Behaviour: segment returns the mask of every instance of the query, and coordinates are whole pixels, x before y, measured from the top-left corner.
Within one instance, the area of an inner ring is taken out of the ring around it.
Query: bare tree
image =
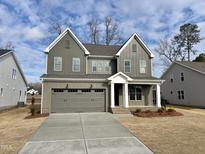
[[[122,39],[119,34],[119,31],[117,23],[113,20],[112,19],[112,18],[107,16],[107,18],[106,16],[104,20],[105,30],[105,43],[106,45],[110,45],[111,43],[118,44],[122,42]]]
[[[52,33],[57,33],[59,35],[63,32],[63,28],[62,24],[61,24],[58,22],[52,22],[54,23],[50,26],[52,27],[49,27],[49,32]]]
[[[97,19],[93,19],[87,23],[89,27],[90,33],[90,35],[91,43],[98,44],[99,38],[99,26],[98,28],[99,24],[99,21]]]
[[[184,57],[179,49],[172,44],[166,39],[161,39],[159,42],[158,46],[155,49],[155,50],[158,54],[160,58],[163,62],[163,64],[166,68],[167,67],[173,62],[179,60],[183,60],[183,56]]]

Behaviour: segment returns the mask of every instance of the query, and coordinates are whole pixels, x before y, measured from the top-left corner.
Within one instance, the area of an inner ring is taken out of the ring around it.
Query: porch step
[[[126,108],[120,107],[114,107],[116,108],[112,108],[111,111],[113,114],[131,114],[130,110]]]

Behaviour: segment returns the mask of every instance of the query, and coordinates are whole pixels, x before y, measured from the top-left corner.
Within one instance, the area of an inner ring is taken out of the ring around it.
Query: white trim
[[[108,59],[113,58],[115,57],[113,56],[105,56],[101,55],[103,56],[99,55],[89,55],[90,58],[110,58]]]
[[[111,108],[114,108],[115,106],[115,92],[114,83],[111,83]]]
[[[90,79],[86,78],[46,78],[42,77],[41,79],[44,81],[54,81],[52,80],[59,81],[108,81],[105,79],[98,79],[88,78]]]
[[[44,83],[42,81],[42,87],[41,100],[41,115],[43,112],[43,100],[44,90],[43,92],[44,87]]]
[[[48,54],[46,54],[45,67],[46,65],[45,70],[45,74],[47,74],[47,70],[48,66],[47,67],[48,59]]]
[[[158,83],[156,86],[156,100],[157,102],[156,103],[157,107],[161,107],[161,98],[160,89],[160,85]]]
[[[112,80],[117,76],[121,75],[125,77],[128,81],[130,81],[134,80],[125,74],[121,72],[119,72],[117,73],[107,79],[111,81]]]
[[[13,53],[12,49],[11,51],[9,51],[6,53],[0,56],[0,58],[7,55],[11,53]]]
[[[68,32],[70,32],[75,41],[78,43],[85,53],[85,54],[89,55],[87,54],[91,54],[89,52],[79,40],[74,34],[71,30],[70,28],[66,28],[52,43],[43,51],[48,52],[63,38]]]
[[[53,71],[56,72],[61,72],[63,67],[62,64],[63,66],[63,61],[62,57],[58,56],[54,56],[53,59]],[[54,60],[58,58],[62,59],[60,60],[61,62],[60,66],[61,65],[58,71],[56,68],[56,60]]]
[[[147,51],[151,58],[154,58],[154,55],[151,51],[145,44],[138,34],[136,33],[134,33],[129,39],[118,52],[116,55],[116,56],[120,56],[121,53],[131,41],[134,37],[138,37],[137,38],[143,46]]]
[[[129,107],[128,94],[128,84],[126,83],[124,84],[123,85],[123,105],[126,109],[127,108]]]
[[[129,59],[124,59],[124,73],[130,73],[131,71],[131,60]],[[125,62],[128,62],[129,60],[130,67],[129,72],[126,72],[125,69]]]

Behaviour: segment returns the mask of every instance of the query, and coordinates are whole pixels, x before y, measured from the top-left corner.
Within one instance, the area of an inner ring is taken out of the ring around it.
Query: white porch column
[[[160,89],[160,84],[157,84],[156,87],[156,103],[157,107],[161,107],[161,102]]]
[[[111,108],[114,108],[115,106],[115,96],[114,87],[114,83],[111,83]]]
[[[123,105],[126,109],[127,108],[129,107],[128,98],[128,84],[126,83],[124,84],[123,85]]]

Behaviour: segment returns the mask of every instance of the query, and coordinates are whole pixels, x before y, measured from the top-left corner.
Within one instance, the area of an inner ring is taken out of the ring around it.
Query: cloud
[[[87,22],[93,18],[96,18],[102,21],[106,16],[110,16],[119,23],[119,27],[121,34],[125,40],[133,33],[135,32],[139,33],[142,38],[152,51],[157,46],[157,41],[161,38],[170,38],[178,32],[179,26],[187,22],[192,22],[198,24],[201,30],[201,36],[205,37],[205,4],[203,0],[179,0],[166,1],[162,0],[157,0],[153,2],[149,0],[139,1],[141,0],[117,0],[119,1],[111,0],[100,1],[96,0],[81,0],[77,1],[57,0],[45,0],[41,1],[35,0],[24,0],[23,2],[20,0],[5,0],[0,2],[0,45],[3,46],[6,42],[11,41],[15,47],[17,57],[29,82],[38,81],[40,75],[44,73],[45,63],[45,56],[42,51],[57,35],[49,33],[48,29],[51,24],[56,21],[61,23],[65,29],[65,27],[71,24],[71,27],[75,34],[84,42],[88,41],[88,31]],[[162,72],[163,68],[158,65],[161,63],[157,55],[154,61],[154,75],[159,77]],[[205,47],[204,40],[195,47],[201,52],[203,52]]]

